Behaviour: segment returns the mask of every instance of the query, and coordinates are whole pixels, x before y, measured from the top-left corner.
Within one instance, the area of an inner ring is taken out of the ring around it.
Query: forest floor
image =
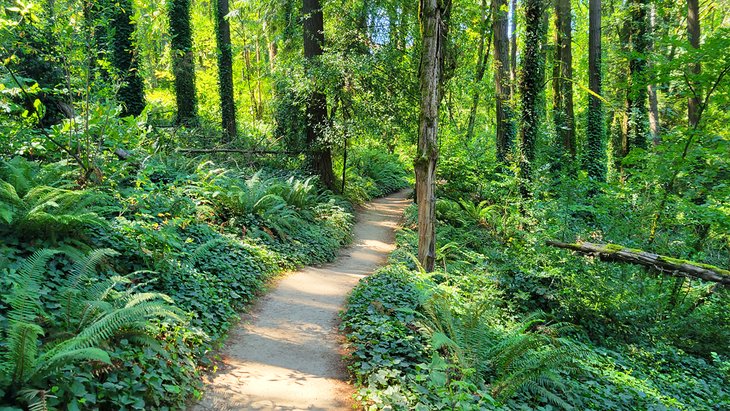
[[[206,384],[206,392],[202,401],[192,411],[248,410],[351,410],[353,389],[347,382],[348,374],[342,359],[341,338],[338,332],[339,313],[349,292],[360,280],[384,264],[388,255],[394,248],[394,230],[398,225],[405,207],[411,202],[406,199],[409,191],[405,190],[366,204],[358,210],[352,245],[342,250],[335,262],[319,267],[308,267],[285,276],[243,317],[240,325],[231,330],[229,338],[221,353],[222,363],[218,371]]]

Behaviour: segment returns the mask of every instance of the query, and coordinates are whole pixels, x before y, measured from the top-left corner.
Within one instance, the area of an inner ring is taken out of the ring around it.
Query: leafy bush
[[[348,165],[345,175],[346,182],[344,196],[354,203],[362,203],[371,199],[389,194],[403,188],[408,185],[406,169],[399,157],[395,154],[389,154],[384,151],[376,149],[353,149],[348,154]]]

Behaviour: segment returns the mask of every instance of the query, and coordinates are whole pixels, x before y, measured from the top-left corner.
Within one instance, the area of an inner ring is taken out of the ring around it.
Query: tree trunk
[[[510,66],[508,25],[507,0],[493,0],[492,7],[493,19],[493,33],[495,54],[494,63],[495,94],[496,112],[496,156],[498,161],[503,163],[507,161],[511,151],[515,132],[510,97]]]
[[[648,0],[632,0],[630,7],[631,20],[630,31],[630,39],[632,47],[632,53],[629,64],[631,86],[630,84],[628,103],[628,133],[629,145],[643,149],[647,148],[647,131],[648,121],[646,77],[647,55],[648,44],[646,11],[648,6]]]
[[[622,246],[613,244],[595,244],[586,242],[566,243],[549,240],[545,244],[556,247],[573,250],[584,254],[595,255],[603,260],[625,262],[642,265],[665,272],[704,280],[721,284],[725,286],[730,286],[730,271],[713,266],[651,253],[641,250],[626,248]]]
[[[480,98],[480,94],[479,87],[484,77],[487,63],[489,57],[491,41],[490,40],[491,34],[488,28],[488,24],[489,20],[487,16],[487,0],[482,0],[481,9],[481,18],[480,41],[477,56],[477,62],[475,76],[475,87],[468,119],[468,123],[466,136],[466,140],[470,141],[474,134],[474,130],[477,111]],[[487,48],[485,53],[485,43]]]
[[[521,117],[522,126],[520,130],[519,139],[520,156],[519,163],[519,173],[522,197],[529,197],[529,191],[526,184],[532,180],[531,166],[535,156],[535,143],[538,135],[541,110],[538,105],[541,92],[544,87],[544,55],[543,51],[544,35],[544,16],[545,8],[542,0],[525,0],[524,5],[526,31],[521,63],[520,88],[522,106]]]
[[[554,0],[555,10],[555,48],[553,78],[554,99],[553,112],[556,134],[563,156],[569,155],[570,160],[575,160],[576,152],[576,143],[575,138],[572,81],[572,46],[571,5],[570,0]],[[558,162],[563,165],[563,160]]]
[[[192,32],[190,20],[190,0],[171,0],[168,9],[170,29],[173,72],[175,78],[174,85],[176,95],[177,111],[176,123],[189,126],[194,126],[198,125],[196,92],[195,83],[195,65],[192,47]]]
[[[418,206],[418,259],[423,268],[429,272],[433,271],[435,260],[435,177],[438,154],[438,131],[439,107],[442,95],[444,57],[448,31],[448,20],[451,4],[451,0],[420,0],[420,16],[422,44],[419,75],[420,99],[419,136],[417,156],[414,162],[414,168],[416,176],[416,199]]]
[[[122,81],[122,85],[118,92],[117,96],[123,107],[122,116],[132,115],[137,116],[145,109],[145,98],[143,81],[139,74],[138,65],[139,67],[137,48],[132,39],[135,29],[135,25],[132,21],[133,7],[131,0],[120,0],[113,10],[113,15],[111,23],[113,27],[113,37],[111,47],[111,61],[119,77]]]
[[[232,65],[232,54],[231,45],[230,26],[229,22],[226,18],[229,12],[229,0],[217,0],[216,4],[215,23],[216,40],[218,49],[218,79],[221,109],[222,127],[224,132],[223,141],[230,142],[237,134],[235,111]]]
[[[658,97],[656,87],[654,84],[648,84],[647,88],[649,107],[649,129],[653,145],[655,146],[659,144],[661,140],[660,131],[660,125],[658,107]],[[649,49],[650,53],[655,53],[654,40],[655,36],[656,16],[656,7],[653,3],[650,10],[649,25]]]
[[[585,164],[589,177],[596,181],[606,181],[606,171],[604,141],[604,129],[602,101],[597,97],[601,95],[602,76],[601,61],[601,0],[589,0],[589,44],[588,49],[589,57],[589,90],[596,95],[590,94],[587,114],[586,147]]]
[[[323,185],[331,190],[336,191],[330,146],[320,138],[327,124],[327,99],[324,93],[316,89],[310,95],[306,104],[306,129],[307,143],[310,149],[310,162],[313,169],[319,177]],[[322,7],[319,0],[303,0],[302,16],[304,56],[310,66],[319,64],[318,58],[323,55],[324,35],[324,27]],[[316,79],[310,79],[317,85]]]
[[[517,44],[516,40],[517,18],[517,0],[511,0],[511,16],[510,29],[511,35],[509,51],[510,49],[510,99],[514,99],[517,86]]]
[[[700,25],[699,0],[687,0],[687,24],[688,38],[691,46],[695,49],[700,49]],[[688,103],[688,123],[690,128],[695,128],[699,121],[699,113],[701,101],[701,92],[696,85],[694,88],[694,95],[689,98]],[[693,76],[698,76],[701,72],[701,66],[699,62],[693,63],[691,68]]]

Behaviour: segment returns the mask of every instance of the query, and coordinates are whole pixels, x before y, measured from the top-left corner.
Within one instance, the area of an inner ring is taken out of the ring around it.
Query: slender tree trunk
[[[113,17],[111,23],[114,29],[111,47],[111,62],[123,83],[118,92],[117,96],[123,107],[122,116],[131,115],[138,116],[145,107],[145,98],[143,81],[139,74],[139,66],[137,49],[132,40],[136,25],[132,22],[133,6],[131,0],[120,0],[117,6],[113,8]]]
[[[218,50],[218,78],[221,109],[222,126],[224,133],[223,140],[228,142],[235,138],[237,131],[236,123],[232,66],[232,55],[230,29],[230,24],[226,17],[229,12],[229,0],[217,0],[215,10],[215,25],[216,39]]]
[[[655,146],[659,144],[661,140],[660,131],[660,123],[658,107],[658,97],[655,84],[651,83],[647,85],[647,89],[649,106],[649,129],[653,144]],[[648,28],[649,34],[649,53],[655,53],[654,43],[656,20],[656,6],[652,3],[650,10],[649,24]]]
[[[310,149],[310,162],[313,169],[320,178],[323,185],[329,189],[336,190],[332,165],[331,149],[328,144],[320,138],[327,123],[327,99],[325,93],[315,89],[309,96],[306,109],[306,127],[307,143]],[[318,59],[323,53],[324,39],[324,25],[322,8],[319,0],[303,0],[302,12],[304,56],[309,65],[319,64]]]
[[[507,5],[507,0],[493,0],[492,7],[493,19],[493,33],[495,54],[494,63],[495,94],[496,112],[496,157],[499,162],[506,162],[510,154],[515,134],[513,116],[510,101],[510,71],[508,25],[508,14],[505,9]]]
[[[275,63],[278,52],[278,48],[275,40],[274,39],[274,31],[272,27],[264,19],[262,28],[264,33],[267,45],[268,52],[269,66],[270,71],[274,72],[273,71],[275,68]]]
[[[648,5],[648,0],[632,0],[630,7],[631,21],[630,39],[632,47],[632,54],[629,64],[631,85],[629,90],[628,107],[629,118],[628,123],[628,137],[630,145],[645,149],[647,145],[647,132],[648,120],[646,76],[648,38],[647,37],[647,21],[646,12]]]
[[[553,78],[554,100],[553,115],[557,138],[563,155],[569,155],[570,160],[575,160],[576,152],[576,146],[574,126],[574,117],[572,83],[572,46],[571,5],[570,0],[554,0],[555,12],[555,48]],[[563,160],[558,162],[563,165]]]
[[[589,103],[587,115],[586,147],[587,151],[585,157],[586,169],[590,178],[596,181],[606,181],[606,171],[604,141],[604,128],[602,103],[600,99],[602,78],[601,57],[601,0],[589,0],[589,44],[588,48],[589,56],[589,89],[593,94],[589,95]]]
[[[481,9],[481,18],[480,41],[477,56],[477,63],[475,75],[475,87],[468,119],[468,123],[466,137],[467,141],[471,140],[474,134],[474,130],[477,111],[480,98],[480,94],[479,87],[484,77],[486,66],[489,56],[491,42],[489,38],[491,34],[488,28],[488,24],[489,20],[487,16],[487,0],[482,0]],[[485,43],[486,45],[486,53],[485,50]]]
[[[695,49],[700,49],[700,25],[699,0],[687,0],[687,24],[688,38],[691,46]],[[699,113],[702,96],[701,91],[695,84],[694,89],[694,95],[689,98],[688,103],[688,122],[690,128],[695,128],[699,121]],[[701,64],[697,62],[691,66],[692,73],[696,76],[701,74]]]
[[[516,31],[517,29],[517,0],[511,0],[511,17],[510,28],[511,34],[509,51],[510,49],[510,99],[514,99],[517,86],[517,43],[516,39],[517,35]]]
[[[448,32],[448,22],[452,0],[420,0],[420,16],[422,44],[419,75],[420,96],[419,138],[417,156],[414,162],[414,168],[416,176],[416,192],[418,208],[418,261],[427,272],[433,271],[435,260],[435,177],[438,155],[438,131],[439,107],[442,95],[444,57]]]
[[[192,46],[192,32],[190,20],[190,0],[171,0],[168,9],[170,27],[173,73],[175,78],[174,85],[176,95],[177,109],[176,123],[194,127],[198,124],[197,111],[197,103],[195,83],[195,64]]]
[[[535,156],[535,143],[538,135],[541,110],[539,106],[540,95],[544,87],[544,55],[543,51],[544,35],[544,16],[545,8],[542,0],[525,0],[524,4],[525,22],[526,31],[522,59],[520,82],[520,90],[522,106],[521,117],[521,126],[519,138],[520,157],[519,161],[520,169],[519,175],[521,182],[521,194],[527,198],[530,194],[527,185],[532,179],[531,167]]]

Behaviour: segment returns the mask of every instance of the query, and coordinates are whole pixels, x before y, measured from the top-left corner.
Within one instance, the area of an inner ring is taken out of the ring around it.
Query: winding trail
[[[390,196],[372,201],[360,209],[355,227],[353,245],[341,251],[336,261],[321,267],[308,267],[286,276],[244,316],[242,323],[231,331],[228,342],[222,352],[223,364],[218,372],[206,386],[206,393],[201,403],[193,407],[192,411],[245,410],[351,410],[353,389],[346,381],[348,377],[339,343],[341,339],[337,331],[338,313],[343,307],[347,294],[360,280],[385,263],[388,253],[394,249],[394,231],[400,220],[403,210],[410,202],[406,199],[408,192],[404,190]]]

